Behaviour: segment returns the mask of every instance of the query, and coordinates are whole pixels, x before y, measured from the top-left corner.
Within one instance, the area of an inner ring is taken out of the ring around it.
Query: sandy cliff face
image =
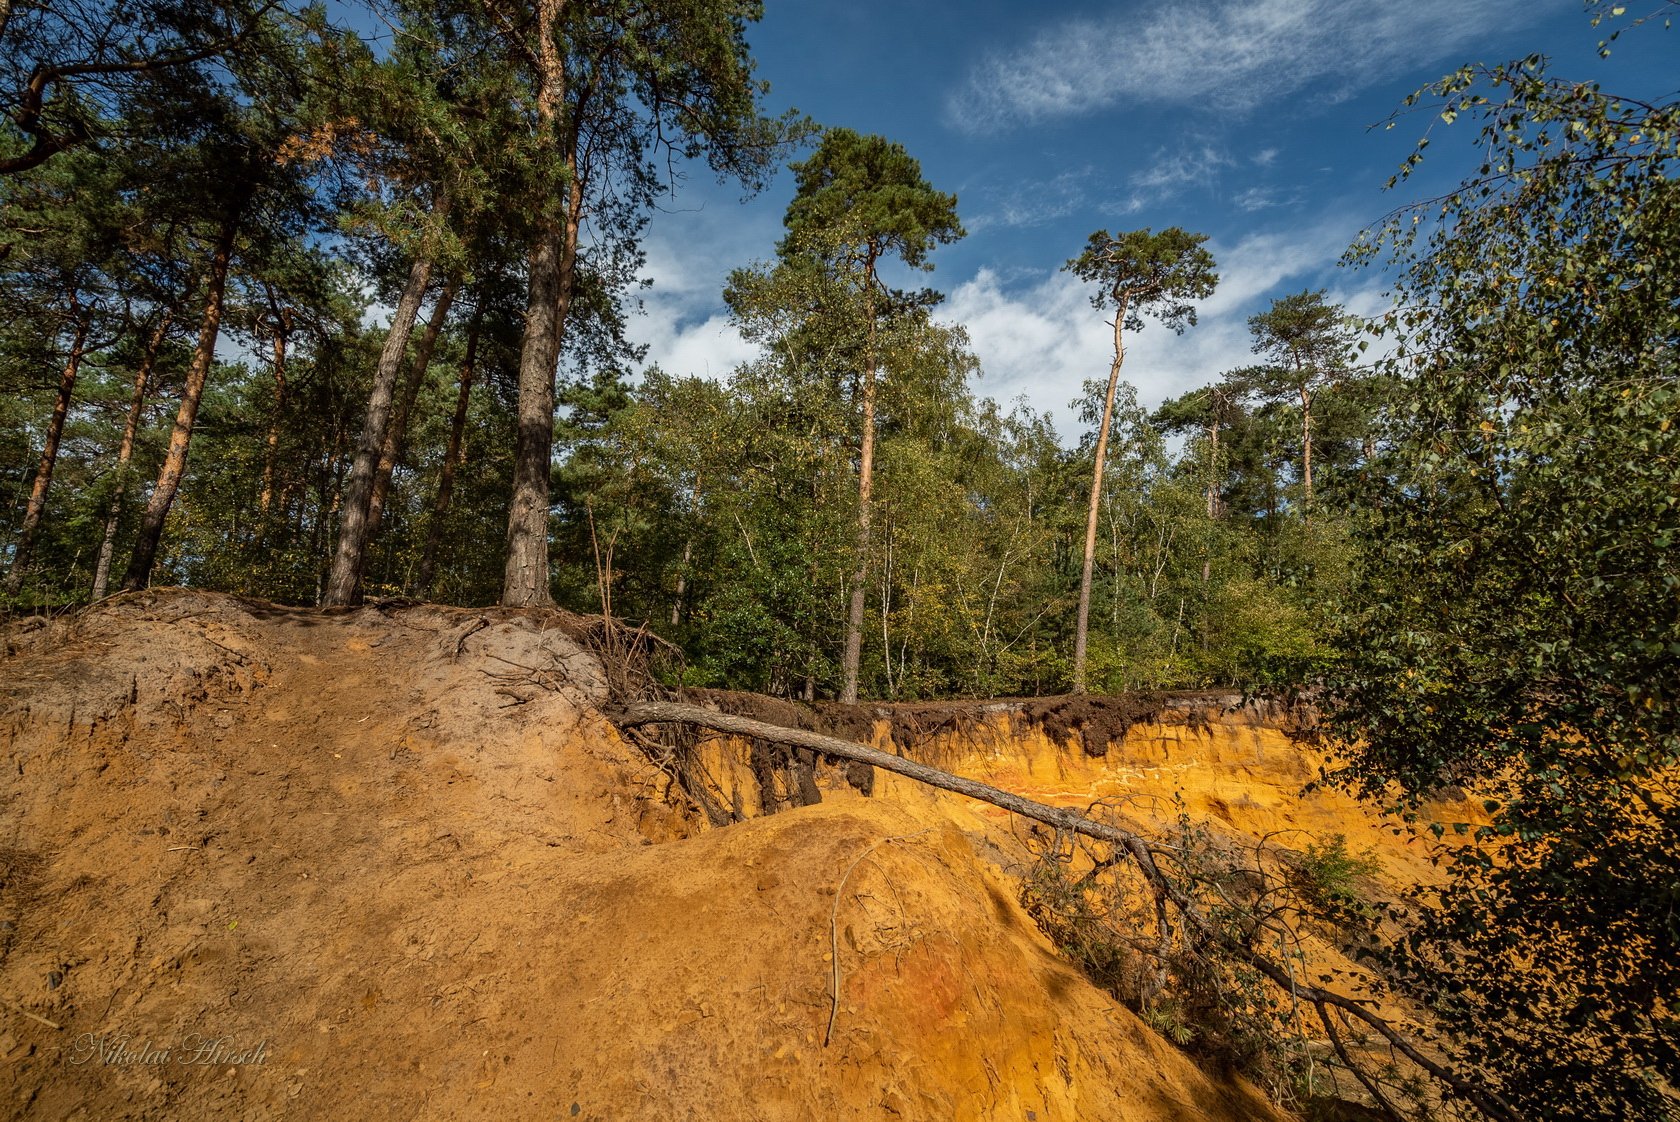
[[[414,606],[325,615],[188,592],[126,595],[73,621],[7,630],[0,679],[0,1110],[10,1117],[115,1118],[1074,1119],[1197,1122],[1274,1116],[1241,1085],[1209,1077],[1059,959],[1022,910],[986,839],[1006,827],[989,813],[882,780],[868,799],[831,775],[823,804],[712,829],[600,715],[602,671],[559,619]],[[1124,752],[1089,763],[1045,743],[1012,753],[994,738],[984,750],[949,744],[947,761],[1042,797],[1130,781]],[[1276,771],[1279,806],[1294,772],[1262,729],[1188,759],[1166,723],[1136,765],[1193,777],[1219,751]],[[1194,797],[1257,815],[1274,796],[1207,779]]]
[[[838,706],[805,706],[716,692],[703,700],[709,706],[856,739],[1049,804],[1083,809],[1105,804],[1136,824],[1164,827],[1182,814],[1238,842],[1265,839],[1272,850],[1297,852],[1340,835],[1351,853],[1372,853],[1383,867],[1378,880],[1393,889],[1428,882],[1437,876],[1426,843],[1320,779],[1335,762],[1296,736],[1294,714],[1231,694],[1168,695],[1102,710],[1103,699],[1074,699],[864,706],[851,713]],[[697,747],[701,775],[715,804],[750,816],[801,804],[800,761],[785,752],[767,770],[763,750],[737,738],[706,735]],[[870,793],[912,805],[935,806],[982,841],[1015,831],[1008,812],[878,771],[869,778]],[[824,800],[850,797],[856,776],[818,762],[812,777]],[[1427,819],[1475,822],[1474,808],[1461,800],[1426,807]]]

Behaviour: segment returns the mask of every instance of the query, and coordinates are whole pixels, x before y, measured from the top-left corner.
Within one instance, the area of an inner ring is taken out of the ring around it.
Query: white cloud
[[[984,269],[952,291],[937,315],[942,321],[966,325],[983,372],[975,391],[1005,403],[1024,395],[1035,408],[1052,414],[1063,441],[1072,444],[1082,430],[1071,403],[1087,379],[1105,378],[1112,360],[1112,330],[1088,299],[1093,289],[1067,273],[1056,273],[1022,286],[1009,286],[995,271]],[[1156,323],[1126,337],[1127,353],[1121,376],[1138,388],[1139,401],[1148,408],[1214,379],[1224,372],[1253,362],[1247,318],[1262,308],[1266,297],[1305,282],[1338,257],[1351,232],[1329,226],[1311,231],[1250,236],[1229,247],[1212,246],[1222,280],[1214,295],[1199,306],[1199,323],[1180,336]],[[1361,312],[1375,311],[1380,305],[1375,289],[1368,286],[1335,286],[1330,296]]]
[[[1214,245],[1209,247],[1216,260],[1220,281],[1213,295],[1200,306],[1203,316],[1222,316],[1234,310],[1245,310],[1258,298],[1290,279],[1325,268],[1338,260],[1356,232],[1357,227],[1331,222],[1310,229],[1273,232],[1251,235],[1229,247]]]
[[[1235,165],[1235,161],[1211,145],[1205,144],[1198,147],[1159,150],[1150,162],[1147,169],[1130,177],[1129,182],[1135,187],[1148,192],[1163,193],[1187,186],[1209,186],[1215,181],[1221,169]]]
[[[1024,290],[1007,291],[992,272],[984,270],[952,292],[941,318],[966,324],[983,372],[976,392],[1005,402],[1023,396],[1036,408],[1051,414],[1065,443],[1075,442],[1082,428],[1071,403],[1080,396],[1084,381],[1106,378],[1112,359],[1112,328],[1089,302],[1090,288],[1067,273],[1057,273]],[[1246,316],[1206,314],[1182,336],[1153,323],[1140,333],[1127,333],[1122,378],[1137,387],[1140,402],[1149,407],[1216,378],[1222,372],[1250,361]]]
[[[760,352],[758,346],[744,339],[725,315],[713,315],[701,321],[666,320],[649,324],[651,329],[640,333],[640,340],[649,346],[647,360],[649,364],[657,363],[668,373],[679,377],[692,375],[715,380],[722,380],[738,365],[758,357]]]
[[[1068,273],[983,269],[953,287],[936,314],[941,321],[965,325],[983,370],[974,392],[1007,403],[1025,395],[1034,408],[1051,413],[1064,440],[1072,444],[1082,431],[1069,404],[1079,394],[1084,380],[1105,377],[1112,357],[1112,331],[1088,301],[1093,289]],[[1358,226],[1353,220],[1329,219],[1312,228],[1250,235],[1230,244],[1210,244],[1222,279],[1214,295],[1199,306],[1200,323],[1180,336],[1156,324],[1127,337],[1128,353],[1122,376],[1138,387],[1141,403],[1150,407],[1252,361],[1247,320],[1273,296],[1323,283],[1319,274],[1338,258]],[[630,321],[632,336],[649,346],[648,358],[674,375],[720,378],[760,352],[733,329],[718,300],[729,269],[772,252],[776,226],[691,221],[687,216],[653,232],[645,272],[659,282],[643,295],[645,312]],[[1378,278],[1347,273],[1345,284],[1332,284],[1331,296],[1361,313],[1379,310]]]
[[[1131,190],[1129,198],[1120,208],[1120,213],[1132,213],[1193,188],[1213,188],[1222,169],[1236,166],[1236,160],[1211,144],[1192,144],[1176,149],[1160,148],[1149,161],[1145,169],[1130,176],[1126,182]]]
[[[1247,213],[1284,205],[1286,201],[1276,188],[1255,186],[1238,192],[1231,201]],[[1294,202],[1299,196],[1290,196],[1287,201]]]
[[[1090,113],[1126,101],[1165,104],[1197,104],[1223,112],[1242,112],[1318,84],[1339,87],[1343,95],[1380,79],[1402,66],[1430,61],[1518,15],[1531,15],[1541,3],[1557,7],[1563,0],[1415,0],[1401,5],[1388,0],[1182,0],[1171,4],[1126,4],[1101,17],[1070,20],[1051,26],[1019,48],[985,58],[947,100],[947,118],[957,126],[973,133]]]
[[[642,313],[630,316],[628,332],[633,341],[647,345],[646,363],[656,363],[676,377],[694,375],[718,379],[727,376],[737,365],[758,356],[758,348],[741,337],[722,310],[720,298],[731,270],[771,256],[780,228],[774,215],[723,204],[694,210],[659,214],[645,245],[647,259],[641,273],[655,282],[640,294]]]
[[[1086,167],[1065,171],[1048,180],[1017,181],[1012,179],[1006,188],[981,188],[977,193],[981,209],[975,217],[965,218],[964,223],[970,235],[995,227],[1026,228],[1045,224],[1070,215],[1089,206],[1089,195],[1099,176],[1093,167]]]
[[[1192,188],[1212,188],[1223,169],[1236,167],[1238,162],[1211,142],[1160,149],[1118,187],[1091,165],[1065,171],[1048,179],[1009,181],[1005,186],[982,186],[970,196],[978,201],[979,215],[964,221],[971,234],[998,227],[1031,228],[1094,209],[1117,215],[1131,214],[1176,193]]]

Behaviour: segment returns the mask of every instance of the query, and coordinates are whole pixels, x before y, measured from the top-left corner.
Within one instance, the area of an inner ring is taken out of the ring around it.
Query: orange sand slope
[[[1008,847],[1008,826],[983,809],[882,781],[871,799],[826,781],[824,803],[715,830],[703,826],[654,767],[596,712],[605,688],[598,663],[550,621],[511,613],[399,606],[328,615],[181,590],[125,595],[73,620],[12,625],[0,665],[0,1108],[7,1116],[51,1119],[402,1118],[1101,1120],[1184,1122],[1280,1118],[1242,1085],[1210,1077],[1059,959],[1017,904],[1009,878],[976,853]],[[1124,777],[1130,745],[1073,767],[1052,745],[956,762],[1031,794],[1084,794]],[[1282,796],[1258,787],[1257,808]]]

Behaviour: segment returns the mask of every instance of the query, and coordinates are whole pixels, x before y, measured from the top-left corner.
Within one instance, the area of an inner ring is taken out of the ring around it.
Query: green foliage
[[[57,609],[87,598],[100,547],[133,548],[142,480],[156,475],[204,319],[207,264],[226,229],[233,260],[212,374],[155,578],[316,603],[383,334],[363,323],[419,254],[460,282],[461,300],[425,370],[364,582],[372,592],[489,603],[502,589],[515,449],[527,444],[538,536],[559,546],[552,591],[569,606],[643,620],[684,647],[689,681],[811,696],[841,692],[850,599],[862,592],[862,692],[884,698],[1050,693],[1075,681],[1076,630],[1089,626],[1087,679],[1100,689],[1321,684],[1349,786],[1411,818],[1449,785],[1484,799],[1486,824],[1436,824],[1444,885],[1423,895],[1385,966],[1438,1018],[1456,1059],[1525,1117],[1663,1119],[1680,1080],[1680,330],[1680,104],[1614,98],[1592,83],[1557,81],[1542,58],[1458,71],[1413,98],[1446,122],[1476,120],[1479,171],[1458,189],[1373,231],[1352,258],[1392,257],[1402,299],[1382,326],[1395,349],[1375,370],[1354,366],[1358,327],[1322,291],[1287,295],[1250,321],[1261,366],[1225,373],[1146,416],[1129,387],[1087,386],[1081,419],[1112,434],[1064,449],[1046,416],[976,398],[967,337],[929,316],[938,294],[886,285],[883,261],[926,270],[932,251],[962,235],[954,196],[934,190],[900,144],[832,128],[801,163],[776,262],[733,273],[725,300],[763,355],[717,383],[649,369],[623,337],[647,207],[664,188],[663,158],[694,158],[755,188],[802,126],[761,116],[745,34],[757,2],[542,6],[555,19],[510,27],[484,4],[413,2],[386,56],[309,12],[186,4],[83,5],[85,30],[52,3],[4,7],[0,37],[0,488],[9,498],[1,536],[20,589],[7,608]],[[1151,899],[1110,854],[1057,854],[1027,878],[1027,903],[1058,945],[1176,1041],[1254,1072],[1285,1098],[1302,1068],[1298,1018],[1252,970],[1156,929]],[[1339,835],[1254,866],[1181,820],[1174,877],[1235,938],[1289,940],[1273,919],[1370,921],[1357,884],[1377,870]],[[1177,229],[1096,234],[1068,265],[1120,334],[1153,318],[1182,331],[1217,280],[1204,237]],[[560,358],[528,344],[532,245],[552,248],[568,217],[588,222],[552,333]],[[559,462],[547,471],[543,392],[531,426],[517,421],[523,352],[537,391],[561,368]],[[543,103],[543,44],[557,46],[569,78],[557,105]],[[44,454],[70,355],[81,357],[55,457]],[[863,435],[875,456],[871,530],[858,533]],[[26,79],[37,63],[93,66],[55,77],[32,107]],[[138,392],[132,456],[118,455]],[[1622,14],[1594,1],[1594,24]]]
[[[1092,234],[1086,250],[1063,267],[1101,288],[1092,298],[1093,307],[1104,310],[1113,305],[1113,358],[1098,406],[1089,405],[1086,420],[1097,424],[1093,453],[1074,640],[1072,688],[1083,693],[1090,679],[1089,628],[1096,543],[1119,375],[1124,361],[1124,330],[1141,331],[1145,314],[1158,318],[1179,333],[1196,321],[1193,300],[1211,294],[1217,282],[1211,255],[1204,249],[1205,235],[1192,235],[1174,226],[1155,235],[1148,228],[1113,236],[1103,229]],[[1094,400],[1096,387],[1088,382],[1087,391]],[[1157,580],[1148,582],[1152,599]]]
[[[1157,234],[1148,228],[1112,235],[1105,229],[1091,234],[1086,249],[1063,267],[1081,279],[1100,286],[1090,301],[1100,310],[1118,306],[1125,330],[1141,331],[1146,314],[1179,332],[1196,323],[1194,300],[1211,296],[1218,279],[1211,254],[1203,247],[1208,237],[1171,226]]]
[[[1680,283],[1672,248],[1680,234],[1680,106],[1617,99],[1591,84],[1558,81],[1535,56],[1506,66],[1466,68],[1417,95],[1445,119],[1477,119],[1485,162],[1476,176],[1431,209],[1434,223],[1403,212],[1357,250],[1368,255],[1387,245],[1403,269],[1403,301],[1388,325],[1400,345],[1387,445],[1363,503],[1355,596],[1337,639],[1339,658],[1328,683],[1336,733],[1354,749],[1343,777],[1369,794],[1409,810],[1442,785],[1457,784],[1485,801],[1491,821],[1441,849],[1450,882],[1395,956],[1418,993],[1436,1004],[1465,1064],[1479,1071],[1523,1114],[1557,1119],[1670,1118],[1680,1074],[1675,994],[1680,994],[1680,696],[1680,427],[1676,427]]]
[[[1209,681],[1234,682],[1249,687],[1289,687],[1323,657],[1321,626],[1310,600],[1273,581],[1252,577],[1235,577],[1221,582],[1207,599],[1207,646],[1196,658],[1196,666]]]
[[[200,76],[214,64],[237,68],[259,58],[269,42],[263,25],[272,5],[224,0],[92,0],[84,3],[24,2],[0,4],[0,176],[29,172],[66,153],[101,144],[122,148],[137,137],[119,124],[135,102],[155,95],[159,89]],[[157,140],[157,134],[138,134],[142,145]]]
[[[1237,954],[1193,939],[1159,904],[1153,887],[1126,853],[1081,839],[1045,833],[1028,839],[1035,859],[1022,873],[1021,904],[1062,954],[1174,1044],[1210,1062],[1237,1069],[1263,1085],[1273,1099],[1289,1108],[1318,1094],[1327,1064],[1310,1043],[1309,1009],[1295,1003]],[[1327,913],[1322,900],[1352,896],[1353,879],[1373,871],[1370,861],[1347,853],[1344,839],[1332,839],[1303,857],[1272,848],[1239,846],[1190,819],[1181,804],[1160,839],[1173,855],[1158,866],[1171,885],[1239,945],[1262,946],[1292,968],[1305,965],[1299,950],[1299,930]]]
[[[384,332],[365,323],[367,303],[393,304],[415,254],[459,285],[428,370],[415,370],[416,400],[362,577],[368,593],[487,603],[501,588],[534,223],[569,176],[555,135],[533,131],[535,29],[499,26],[481,5],[414,2],[392,11],[401,32],[383,47],[331,29],[317,12],[268,11],[230,51],[100,85],[101,99],[71,105],[71,87],[55,87],[54,128],[84,110],[92,138],[0,182],[0,486],[11,498],[0,559],[13,555],[79,310],[91,313],[90,340],[16,608],[85,600],[109,521],[117,581],[134,546],[147,483],[157,476],[204,313],[204,270],[224,222],[239,224],[219,330],[222,361],[212,369],[153,578],[305,603],[317,601]],[[647,370],[623,336],[646,203],[663,188],[659,154],[692,154],[755,186],[801,126],[760,116],[743,35],[758,6],[721,0],[660,11],[630,34],[623,9],[569,4],[554,28],[572,75],[558,119],[576,126],[592,240],[581,246],[565,334],[550,512],[554,595],[568,606],[644,619],[686,648],[693,680],[786,693],[837,693],[848,597],[864,570],[863,693],[900,698],[1047,692],[1067,688],[1091,447],[1066,450],[1045,416],[974,397],[975,359],[961,330],[931,320],[936,292],[895,290],[882,280],[883,261],[925,270],[934,249],[962,235],[952,195],[932,189],[902,145],[843,129],[828,130],[794,170],[798,187],[777,261],[731,277],[729,306],[766,355],[718,384]],[[1222,421],[1218,517],[1205,510],[1200,442],[1170,457],[1158,427],[1123,398],[1101,509],[1091,658],[1105,689],[1257,682],[1310,651],[1314,582],[1284,502],[1271,519],[1225,519],[1226,502],[1276,492],[1287,450],[1238,431],[1273,432],[1242,406]],[[1194,317],[1181,298],[1213,283],[1200,237],[1140,230],[1094,246],[1087,263],[1108,294],[1124,272],[1132,311],[1182,327]],[[873,530],[857,564],[859,412],[872,369],[876,426]],[[117,464],[129,400],[153,330],[165,327],[142,399],[131,459]],[[158,26],[156,43],[203,42],[219,25]],[[9,44],[61,9],[32,7],[6,30]]]
[[[1358,321],[1347,315],[1342,307],[1328,302],[1324,290],[1306,291],[1276,299],[1268,310],[1250,318],[1249,325],[1254,338],[1254,352],[1271,361],[1261,370],[1294,390],[1313,381],[1333,376],[1345,367],[1353,355]]]
[[[933,190],[922,177],[919,163],[898,143],[845,128],[826,129],[814,154],[793,166],[797,191],[785,217],[788,234],[781,251],[784,257],[810,252],[829,260],[843,259],[868,274],[867,283],[875,283],[875,263],[890,256],[913,268],[928,269],[927,254],[937,244],[953,242],[964,235],[955,213],[956,196]]]
[[[1356,916],[1369,919],[1373,914],[1370,905],[1362,893],[1358,881],[1379,874],[1383,866],[1372,848],[1356,854],[1349,851],[1345,835],[1337,832],[1324,841],[1310,843],[1303,849],[1293,870],[1292,885],[1308,904],[1333,917]]]

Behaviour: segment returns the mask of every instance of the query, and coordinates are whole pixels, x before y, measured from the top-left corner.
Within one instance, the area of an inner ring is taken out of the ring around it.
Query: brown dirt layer
[[[942,739],[954,736],[973,740],[997,735],[999,716],[1011,718],[1011,736],[1034,728],[1060,748],[1077,747],[1090,757],[1102,757],[1125,741],[1132,727],[1168,719],[1191,728],[1204,728],[1235,713],[1244,713],[1244,723],[1287,731],[1295,729],[1301,715],[1288,705],[1247,698],[1232,691],[1149,691],[1118,695],[1069,695],[1034,698],[1002,698],[983,701],[948,701],[845,704],[827,701],[809,703],[737,691],[692,688],[682,691],[685,700],[753,719],[852,740],[869,741],[880,723],[885,725],[888,738],[899,751],[921,755]]]

